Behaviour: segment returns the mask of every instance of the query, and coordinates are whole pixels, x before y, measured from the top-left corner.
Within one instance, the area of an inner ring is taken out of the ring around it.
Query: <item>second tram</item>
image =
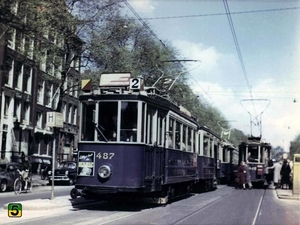
[[[266,179],[266,174],[267,164],[269,160],[271,157],[271,148],[272,148],[271,144],[261,140],[261,137],[248,137],[248,139],[240,144],[239,147],[239,162],[248,160],[249,162],[249,169],[251,178],[251,182],[260,186],[263,186]]]

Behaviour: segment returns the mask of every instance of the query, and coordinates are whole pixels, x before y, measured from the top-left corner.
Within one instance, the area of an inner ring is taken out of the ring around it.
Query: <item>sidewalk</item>
[[[298,194],[293,194],[293,190],[289,189],[276,189],[276,192],[279,199],[295,200],[299,200],[298,201],[300,200],[300,195]]]

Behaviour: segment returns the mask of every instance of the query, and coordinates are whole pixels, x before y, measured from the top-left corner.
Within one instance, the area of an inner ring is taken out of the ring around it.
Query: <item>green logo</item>
[[[8,206],[8,217],[21,217],[22,215],[22,204],[18,203],[9,203]]]

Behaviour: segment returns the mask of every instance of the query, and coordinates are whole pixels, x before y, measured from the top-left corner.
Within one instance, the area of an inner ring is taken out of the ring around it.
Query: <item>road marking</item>
[[[255,216],[253,220],[252,225],[255,225],[256,219],[257,221],[258,213],[259,213],[263,198],[263,196],[262,196],[259,203]]]

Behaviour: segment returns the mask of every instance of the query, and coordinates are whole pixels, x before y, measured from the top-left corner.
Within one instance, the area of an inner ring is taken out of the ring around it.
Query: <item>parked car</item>
[[[17,170],[18,169],[20,169],[20,164],[14,163],[1,163],[0,166],[0,192],[3,192],[9,189],[13,189],[14,187],[14,182],[17,177],[18,179],[19,174]]]
[[[65,161],[60,163],[58,168],[54,170],[54,182],[66,182],[71,185],[75,184],[77,180],[77,162],[73,161]],[[50,185],[52,182],[52,170],[48,171],[49,181]]]

